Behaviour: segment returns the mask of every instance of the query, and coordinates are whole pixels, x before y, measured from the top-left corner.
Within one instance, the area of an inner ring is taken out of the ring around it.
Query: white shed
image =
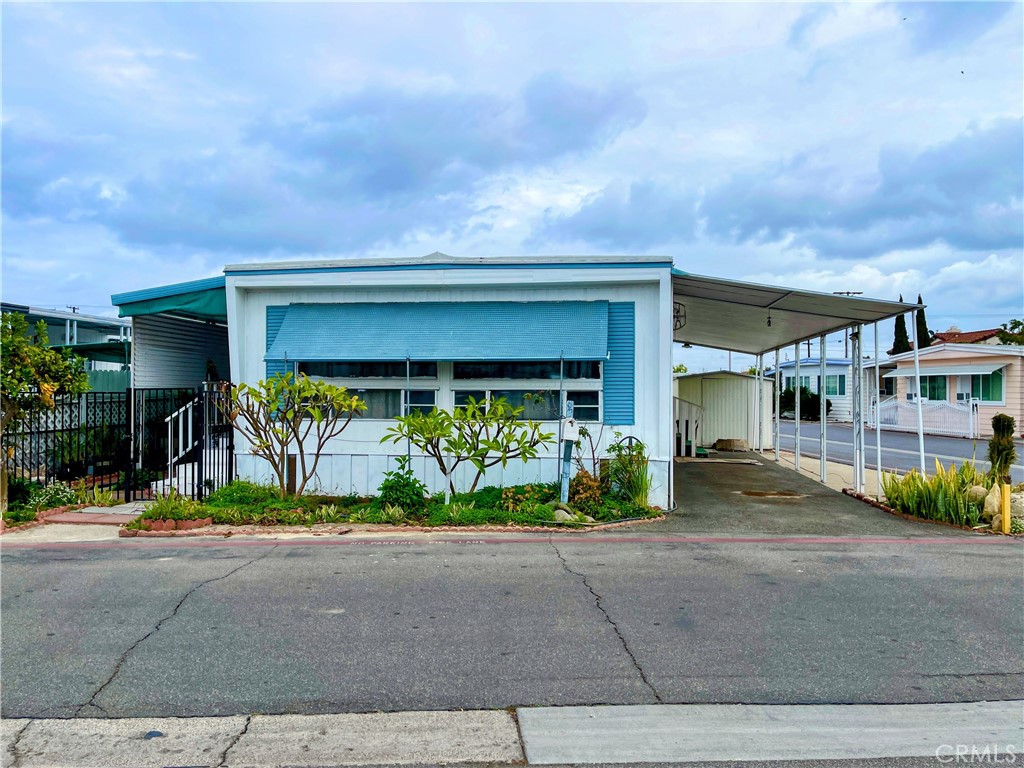
[[[757,414],[760,409],[761,445],[770,446],[772,442],[772,411],[774,400],[772,379],[764,379],[762,386],[762,401],[758,403],[756,377],[748,374],[726,371],[676,375],[675,386],[677,431],[683,435],[684,446],[689,425],[689,438],[697,446],[712,446],[718,439],[743,439],[752,449],[758,446]]]

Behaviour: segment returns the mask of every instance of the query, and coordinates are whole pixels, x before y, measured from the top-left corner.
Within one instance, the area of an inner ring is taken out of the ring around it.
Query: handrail
[[[177,416],[185,410],[191,408],[195,405],[199,398],[199,396],[197,396],[166,417],[165,418],[165,423],[170,422],[173,418]]]

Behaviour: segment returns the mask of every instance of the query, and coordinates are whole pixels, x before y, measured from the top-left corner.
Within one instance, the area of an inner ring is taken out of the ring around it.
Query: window
[[[565,397],[566,401],[572,400],[574,404],[574,418],[578,421],[583,421],[600,422],[600,392],[595,390],[591,391],[580,391],[574,390],[565,392]]]
[[[407,375],[407,365],[406,361],[390,362],[332,361],[328,362],[299,362],[298,373],[327,378],[384,378],[405,379]],[[411,378],[437,378],[437,362],[409,362],[408,367]]]
[[[600,361],[507,361],[505,362],[454,362],[453,367],[453,378],[459,380],[490,379],[510,379],[514,380],[533,379],[559,380],[564,373],[564,379],[601,379]]]
[[[811,376],[800,376],[800,387],[810,389]],[[784,389],[794,389],[795,376],[786,376]]]
[[[845,374],[838,374],[836,375],[826,375],[826,379],[825,392],[826,396],[842,396],[846,394],[846,378]]]
[[[946,376],[921,376],[921,391],[923,399],[932,400],[938,400],[942,401],[946,400]],[[915,390],[915,377],[909,377],[908,382],[908,400]]]
[[[375,389],[353,388],[352,391],[360,397],[367,405],[367,409],[358,413],[358,417],[366,419],[391,419],[399,417],[408,410],[420,411],[428,414],[436,402],[436,390],[412,390],[408,391],[409,405],[406,409],[406,389]]]
[[[1003,390],[1003,373],[1001,369],[990,374],[971,375],[971,398],[979,400],[983,402],[1002,403],[1004,401]]]
[[[478,401],[485,400],[489,402],[503,397],[513,407],[524,409],[521,418],[525,420],[542,421],[557,421],[562,411],[559,406],[559,398],[560,394],[558,390],[520,390],[494,389],[492,390],[458,390],[454,392],[454,402],[456,406],[465,406],[470,396]],[[577,420],[599,422],[601,418],[601,392],[597,390],[572,390],[564,392],[564,399],[574,401],[574,416]]]

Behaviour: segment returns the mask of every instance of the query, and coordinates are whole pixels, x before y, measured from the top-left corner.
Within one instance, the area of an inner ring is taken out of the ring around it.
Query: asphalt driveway
[[[756,459],[760,465],[718,463],[710,461],[676,462],[675,467],[676,510],[668,515],[666,521],[645,527],[651,531],[682,533],[928,537],[941,536],[977,536],[982,535],[927,523],[904,520],[851,497],[826,487],[816,481],[752,452],[721,453],[722,457]]]

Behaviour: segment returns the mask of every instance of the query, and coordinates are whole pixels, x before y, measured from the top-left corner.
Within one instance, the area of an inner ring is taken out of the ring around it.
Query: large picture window
[[[982,402],[999,403],[1004,402],[1003,385],[1003,373],[1001,369],[989,374],[971,375],[971,397]]]
[[[520,407],[524,408],[521,419],[537,421],[554,421],[559,419],[562,411],[560,407],[560,391],[556,389],[550,390],[529,390],[494,389],[490,390],[454,390],[454,403],[457,407],[466,405],[470,396],[478,401],[490,402],[503,397],[512,407]],[[600,403],[601,394],[600,390],[566,390],[563,400],[572,400],[574,404],[574,417],[580,421],[600,421],[601,416]]]
[[[453,366],[453,378],[457,380],[498,379],[521,380],[535,379],[558,380],[562,378],[567,380],[586,379],[601,379],[600,361],[559,361],[509,361],[487,362],[455,362]]]
[[[921,395],[923,399],[943,401],[947,399],[947,381],[945,376],[921,376]],[[908,394],[912,394],[915,390],[915,377],[908,377]]]
[[[826,375],[825,392],[826,396],[844,396],[846,393],[846,378],[845,374],[837,374],[833,375]]]
[[[403,415],[409,411],[429,412],[436,405],[436,390],[411,390],[407,393],[405,389],[366,389],[352,388],[351,391],[359,396],[367,405],[367,409],[356,414],[358,418],[369,419],[392,419]],[[406,397],[408,393],[408,408],[406,404]]]
[[[333,361],[329,362],[298,362],[298,373],[327,378],[378,378],[405,379],[407,375],[407,365],[406,361],[389,362],[346,361]],[[424,379],[437,379],[437,362],[409,362],[408,371],[411,378]]]

